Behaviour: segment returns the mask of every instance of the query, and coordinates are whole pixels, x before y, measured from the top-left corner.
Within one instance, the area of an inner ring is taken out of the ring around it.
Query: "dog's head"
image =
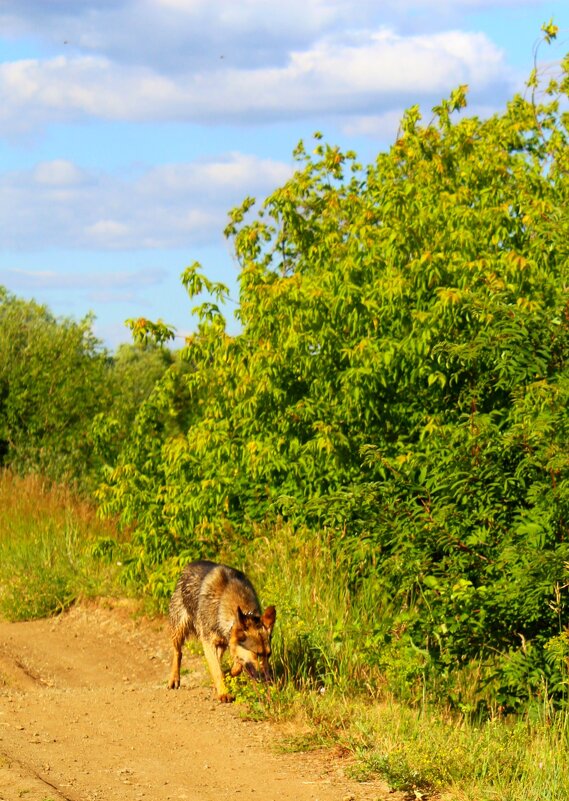
[[[271,652],[271,637],[276,617],[276,611],[274,606],[268,606],[261,616],[251,613],[245,613],[238,607],[236,620],[233,629],[230,642],[230,650],[233,661],[231,675],[236,676],[244,669],[253,679],[262,679],[266,681],[270,679],[269,660]]]

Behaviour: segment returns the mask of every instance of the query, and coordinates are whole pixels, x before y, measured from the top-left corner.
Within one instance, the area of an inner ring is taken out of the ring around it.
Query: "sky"
[[[542,24],[552,19],[561,28],[555,46],[539,48],[538,59],[552,64],[569,51],[569,0],[231,0],[0,0],[0,284],[16,296],[46,305],[55,316],[79,320],[94,313],[93,333],[110,349],[131,340],[126,318],[161,319],[177,328],[177,346],[196,324],[179,277],[186,266],[198,260],[209,279],[227,284],[234,303],[238,300],[238,265],[223,232],[230,210],[250,195],[261,201],[288,179],[294,168],[292,152],[301,138],[309,145],[316,130],[328,143],[355,150],[364,164],[391,146],[404,108],[419,103],[425,114],[460,83],[469,85],[469,113],[486,116],[500,110],[515,91],[523,91]],[[228,331],[238,331],[231,305],[227,305]]]

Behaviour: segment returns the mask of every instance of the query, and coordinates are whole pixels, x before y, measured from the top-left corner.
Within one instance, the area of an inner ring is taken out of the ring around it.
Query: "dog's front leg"
[[[219,701],[223,703],[233,702],[234,697],[228,693],[224,680],[223,672],[221,666],[221,657],[225,649],[219,645],[215,645],[206,641],[202,643],[205,656],[218,696]]]

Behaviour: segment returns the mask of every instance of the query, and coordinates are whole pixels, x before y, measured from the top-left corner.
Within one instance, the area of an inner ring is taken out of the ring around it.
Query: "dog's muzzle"
[[[256,681],[272,682],[272,676],[268,665],[264,665],[260,668],[256,666],[252,663],[244,663],[243,667],[244,667],[247,673],[250,677]]]

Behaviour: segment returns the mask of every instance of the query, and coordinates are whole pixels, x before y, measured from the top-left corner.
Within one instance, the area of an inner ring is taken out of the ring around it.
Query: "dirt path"
[[[232,797],[262,801],[366,801],[387,798],[386,789],[378,784],[358,784],[345,778],[342,761],[331,754],[279,754],[275,748],[279,736],[271,725],[241,720],[235,707],[216,703],[200,657],[184,657],[189,673],[183,676],[183,687],[176,693],[165,688],[169,662],[168,636],[164,622],[134,620],[126,610],[86,605],[54,619],[15,624],[0,623],[0,801],[167,801],[223,801]]]

